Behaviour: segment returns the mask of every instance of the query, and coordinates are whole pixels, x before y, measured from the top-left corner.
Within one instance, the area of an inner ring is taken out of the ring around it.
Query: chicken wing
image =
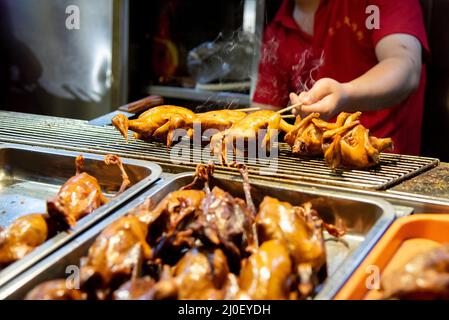
[[[164,142],[170,147],[173,141],[174,131],[177,129],[183,129],[188,130],[192,128],[193,122],[195,119],[195,114],[190,110],[182,107],[167,105],[153,108],[145,112],[135,120],[130,120],[125,116],[120,114],[113,118],[112,123],[116,129],[120,131],[120,132],[128,142],[128,130],[131,130],[135,132],[135,137],[144,140],[152,140]]]
[[[292,153],[296,155],[309,156],[317,156],[322,155],[322,150],[321,143],[323,130],[315,124],[312,120],[319,117],[319,113],[312,113],[302,120],[299,116],[295,122],[294,128],[286,134],[284,139],[286,143],[290,145],[292,149]]]

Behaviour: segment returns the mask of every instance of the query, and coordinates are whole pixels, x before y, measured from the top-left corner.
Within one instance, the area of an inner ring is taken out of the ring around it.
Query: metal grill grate
[[[188,156],[178,155],[175,164],[171,161],[169,152],[163,144],[138,141],[133,139],[127,144],[118,132],[113,127],[97,127],[89,125],[85,121],[7,112],[0,112],[0,142],[19,143],[47,147],[52,147],[75,151],[105,154],[112,153],[122,156],[156,162],[167,168],[188,168],[192,171],[197,162],[194,157],[199,155],[199,151],[194,151]],[[260,179],[265,179],[289,182],[296,182],[303,181],[354,188],[373,189],[379,190],[388,188],[406,179],[410,178],[438,165],[438,159],[402,155],[382,154],[381,159],[381,164],[378,168],[370,170],[345,170],[336,172],[327,167],[323,159],[310,159],[293,157],[290,152],[290,148],[284,143],[278,143],[279,155],[276,168],[265,167],[255,159],[246,159],[250,174]],[[217,167],[217,172],[225,172],[229,174],[236,174],[236,170],[223,167]],[[207,158],[203,158],[202,162],[207,162]],[[264,174],[260,175],[262,167]]]

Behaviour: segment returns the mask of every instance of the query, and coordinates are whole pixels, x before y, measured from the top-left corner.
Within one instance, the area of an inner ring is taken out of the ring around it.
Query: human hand
[[[302,92],[299,96],[292,92],[290,95],[291,104],[302,104],[302,106],[292,110],[293,114],[302,116],[314,112],[320,113],[321,117],[325,119],[331,118],[341,112],[343,107],[347,104],[349,97],[349,84],[343,84],[329,78],[323,78],[316,82],[312,89],[307,92]]]

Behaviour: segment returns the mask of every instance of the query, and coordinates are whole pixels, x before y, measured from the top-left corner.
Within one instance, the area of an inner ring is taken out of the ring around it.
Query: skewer
[[[288,112],[296,108],[302,107],[304,105],[301,103],[297,103],[299,104],[295,104],[288,107],[280,110],[278,111],[277,112],[277,113],[282,114],[286,112]]]
[[[233,111],[249,112],[256,111],[260,111],[260,108],[258,107],[250,107],[252,108],[236,109]]]
[[[284,115],[280,117],[283,119],[292,119],[298,117],[292,114],[290,115]]]

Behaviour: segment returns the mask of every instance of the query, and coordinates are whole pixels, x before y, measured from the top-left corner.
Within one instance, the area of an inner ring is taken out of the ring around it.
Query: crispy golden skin
[[[262,244],[257,251],[248,258],[243,264],[239,280],[240,284],[240,289],[253,299],[260,300],[274,300],[287,299],[289,296],[289,277],[292,271],[292,264],[290,258],[289,252],[283,242],[278,240],[270,240]]]
[[[378,165],[380,161],[380,152],[393,148],[393,141],[389,138],[381,139],[369,136],[369,130],[362,126],[358,120],[361,114],[360,111],[349,116],[343,125],[332,130],[326,131],[323,135],[323,146],[324,156],[327,163],[331,168],[343,168],[366,169]]]
[[[0,266],[6,266],[21,259],[47,240],[50,232],[46,217],[41,214],[32,214],[17,219],[7,228],[1,231],[0,232]]]
[[[134,120],[130,120],[124,115],[120,114],[113,118],[112,123],[114,126],[125,138],[128,142],[128,130],[134,131],[136,134],[136,138],[144,140],[152,140],[164,142],[169,146],[171,146],[175,129],[183,129],[187,130],[191,129],[196,116],[191,110],[181,107],[168,105],[153,108],[140,115],[138,119]]]
[[[235,123],[241,120],[247,116],[246,112],[224,109],[226,110],[220,110],[197,114],[194,121],[194,125],[201,125],[201,131],[203,132],[209,129],[215,129],[219,131],[225,130],[231,127]]]
[[[130,215],[123,217],[109,225],[96,239],[94,243],[90,248],[87,257],[82,261],[81,276],[81,282],[84,287],[106,288],[110,286],[119,285],[130,278],[134,270],[139,267],[142,262],[151,258],[151,249],[146,240],[148,230],[146,224],[140,221],[138,217]]]
[[[87,295],[81,291],[76,289],[68,289],[65,278],[60,280],[56,280],[45,282],[39,285],[27,294],[25,300],[86,300]]]
[[[282,119],[280,114],[270,110],[261,110],[250,114],[241,120],[236,122],[228,129],[213,136],[212,135],[210,147],[215,156],[219,157],[222,162],[226,163],[226,150],[232,150],[234,154],[241,153],[245,150],[240,150],[245,146],[240,144],[255,144],[259,145],[266,150],[271,150],[272,144],[275,137],[280,131],[288,132],[292,127]],[[264,135],[262,130],[266,130]]]
[[[103,194],[98,180],[94,177],[82,171],[84,159],[81,155],[76,158],[76,175],[69,179],[60,189],[57,195],[53,198],[47,201],[47,210],[49,214],[53,219],[71,227],[75,226],[77,221],[88,215],[109,201]],[[131,183],[128,177],[121,161],[119,157],[115,155],[105,155],[105,163],[108,165],[117,165],[122,173],[123,182],[117,194],[122,193]]]

